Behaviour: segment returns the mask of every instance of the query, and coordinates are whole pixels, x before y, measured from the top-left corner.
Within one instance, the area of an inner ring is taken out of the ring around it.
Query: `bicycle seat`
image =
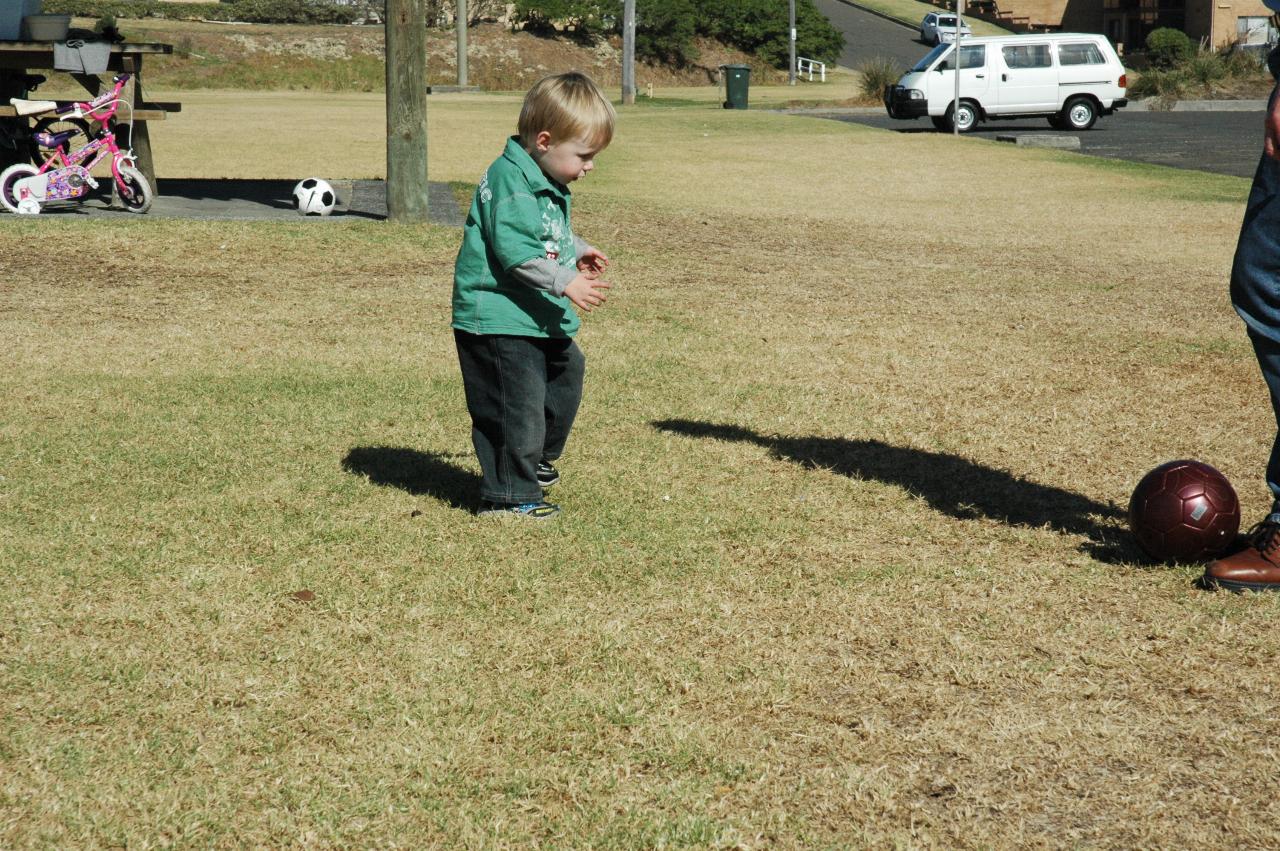
[[[53,101],[35,101],[18,98],[11,98],[10,103],[15,109],[17,116],[23,116],[34,115],[52,111],[57,108],[57,103]]]
[[[41,147],[49,149],[61,148],[66,142],[78,134],[78,130],[71,130],[54,134],[44,131],[34,134],[33,138]]]

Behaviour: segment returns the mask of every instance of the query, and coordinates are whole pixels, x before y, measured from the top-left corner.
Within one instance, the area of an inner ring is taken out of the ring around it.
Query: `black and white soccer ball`
[[[331,185],[324,180],[319,178],[310,177],[298,182],[293,191],[294,206],[300,215],[309,216],[327,216],[331,214],[337,202],[337,196]]]

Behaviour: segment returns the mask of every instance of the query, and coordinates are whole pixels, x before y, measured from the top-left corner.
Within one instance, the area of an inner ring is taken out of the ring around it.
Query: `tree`
[[[698,57],[693,43],[696,27],[696,12],[692,0],[637,0],[636,53],[638,57],[679,66],[687,65]]]

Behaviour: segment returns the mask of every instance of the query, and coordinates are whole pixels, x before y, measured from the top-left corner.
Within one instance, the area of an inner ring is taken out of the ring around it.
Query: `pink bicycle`
[[[121,149],[116,142],[113,120],[120,104],[129,104],[119,96],[130,78],[130,74],[121,74],[114,77],[114,88],[87,102],[78,102],[62,106],[52,101],[31,101],[14,98],[11,102],[20,116],[50,115],[36,123],[33,139],[40,147],[52,151],[40,166],[20,162],[0,172],[0,204],[14,213],[38,213],[47,202],[78,201],[99,184],[89,172],[109,156],[112,177],[120,203],[130,212],[145,213],[151,207],[155,192],[137,167],[132,148],[132,115],[129,124],[129,149]],[[73,151],[71,146],[83,135],[89,143]],[[101,125],[95,134],[86,120]]]

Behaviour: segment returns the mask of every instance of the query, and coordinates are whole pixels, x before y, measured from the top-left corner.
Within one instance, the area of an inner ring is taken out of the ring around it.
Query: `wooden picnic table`
[[[180,104],[151,104],[144,101],[142,72],[143,58],[148,55],[165,55],[173,53],[172,45],[161,43],[134,43],[124,42],[111,45],[106,76],[125,71],[133,76],[121,95],[132,106],[134,123],[132,145],[138,167],[154,188],[156,175],[147,126],[148,121],[163,119],[167,113],[180,110]],[[54,46],[53,42],[0,41],[0,117],[15,116],[16,112],[9,102],[10,97],[26,96],[22,82],[23,76],[29,73],[54,69]],[[99,94],[107,84],[98,74],[69,73],[92,96]],[[120,128],[122,144],[128,128]],[[128,118],[128,109],[121,112],[121,120]],[[39,100],[40,94],[28,96]]]

